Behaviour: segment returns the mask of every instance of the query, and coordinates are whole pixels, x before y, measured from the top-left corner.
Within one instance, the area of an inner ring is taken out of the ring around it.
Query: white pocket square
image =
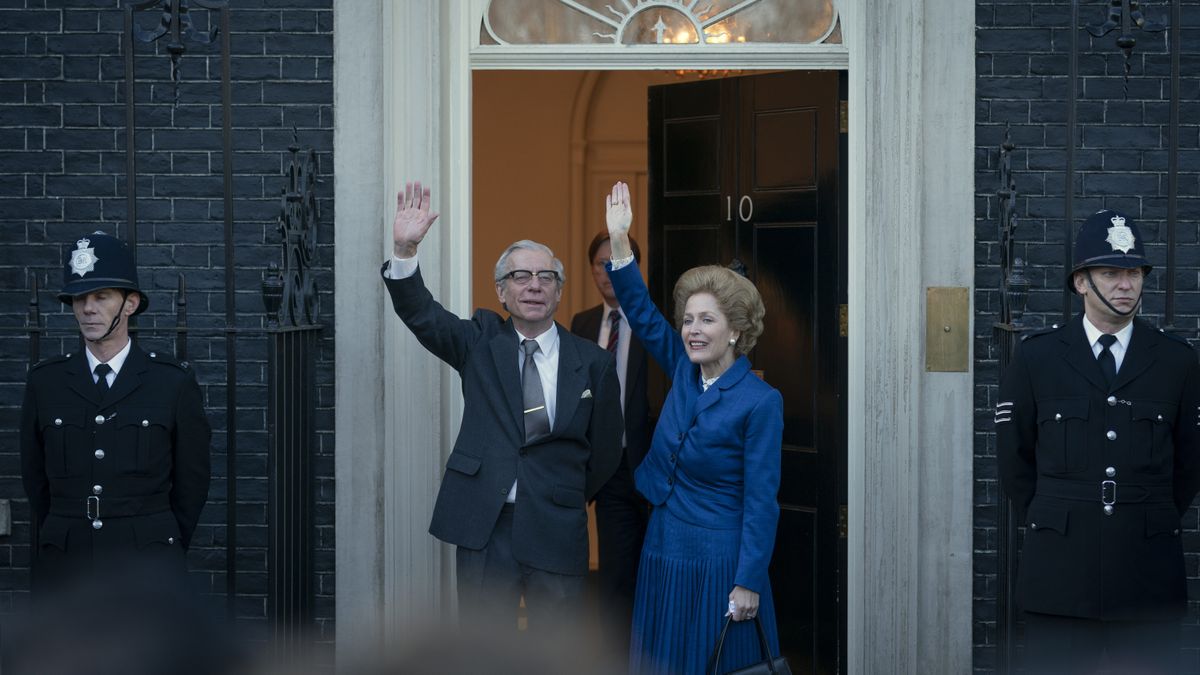
[[[593,395],[590,389],[585,389],[581,395],[581,399],[593,398],[592,397]]]

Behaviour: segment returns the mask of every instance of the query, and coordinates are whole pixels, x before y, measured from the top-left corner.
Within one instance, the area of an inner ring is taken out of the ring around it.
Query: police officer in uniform
[[[1031,673],[1135,672],[1140,673],[1177,673],[1179,650],[1179,618],[1185,613],[1187,597],[1180,520],[1200,486],[1200,369],[1195,351],[1182,339],[1166,334],[1135,318],[1149,266],[1140,232],[1131,218],[1107,209],[1088,217],[1078,234],[1068,283],[1083,300],[1084,312],[1065,325],[1032,333],[1023,340],[1002,382],[995,415],[1001,483],[1026,530],[1016,592],[1025,613],[1026,666]]]
[[[60,301],[73,308],[86,349],[40,362],[29,371],[21,419],[21,458],[23,482],[39,532],[39,546],[33,557],[37,589],[47,589],[106,565],[155,564],[160,569],[185,570],[185,553],[208,495],[210,472],[209,446],[211,434],[197,381],[188,366],[161,352],[145,352],[130,340],[127,321],[148,307],[148,298],[140,291],[133,257],[124,243],[99,231],[79,239],[66,256]]]

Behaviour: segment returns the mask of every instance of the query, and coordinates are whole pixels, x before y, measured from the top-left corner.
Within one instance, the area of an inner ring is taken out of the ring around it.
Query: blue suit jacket
[[[768,567],[772,555],[779,512],[777,498],[780,476],[783,411],[781,393],[750,372],[750,361],[742,355],[707,391],[701,391],[699,367],[688,360],[681,337],[654,306],[635,264],[610,272],[613,287],[631,326],[646,349],[666,372],[672,373],[672,387],[665,402],[647,455],[635,473],[636,487],[655,507],[664,507],[681,520],[712,529],[741,529],[741,540],[734,583],[759,593],[767,589]]]

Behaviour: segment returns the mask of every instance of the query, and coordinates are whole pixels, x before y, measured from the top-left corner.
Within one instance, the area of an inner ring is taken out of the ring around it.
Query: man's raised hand
[[[406,259],[416,256],[418,246],[439,214],[430,212],[431,200],[431,191],[429,187],[422,188],[422,184],[418,182],[406,182],[404,192],[397,195],[397,210],[393,226],[393,254],[398,258]]]

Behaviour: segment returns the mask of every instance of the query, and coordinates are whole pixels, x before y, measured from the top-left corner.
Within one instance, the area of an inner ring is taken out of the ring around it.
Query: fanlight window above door
[[[491,0],[484,14],[480,37],[480,45],[557,44],[688,44],[719,45],[738,43],[840,44],[842,40],[834,0]]]

